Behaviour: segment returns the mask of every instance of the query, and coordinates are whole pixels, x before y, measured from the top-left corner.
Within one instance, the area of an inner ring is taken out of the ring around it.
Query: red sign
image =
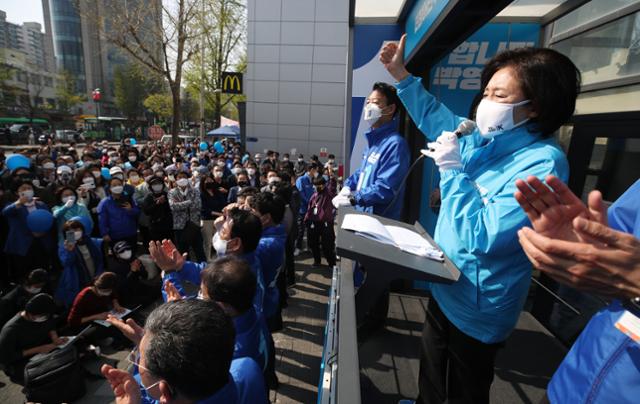
[[[159,126],[158,125],[154,125],[148,128],[148,135],[149,139],[154,140],[160,140],[165,133],[163,129]]]
[[[321,149],[320,147],[320,157],[325,158],[327,157],[328,153],[327,149],[326,147],[322,147]]]

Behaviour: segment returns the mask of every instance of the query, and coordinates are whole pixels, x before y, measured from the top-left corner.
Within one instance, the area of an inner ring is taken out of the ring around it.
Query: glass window
[[[636,13],[626,17],[616,20],[597,28],[551,45],[555,49],[569,57],[577,66],[582,74],[582,84],[590,84],[640,74],[640,13]]]
[[[612,13],[634,3],[638,3],[638,0],[593,0],[566,15],[554,22],[553,29],[553,34],[554,36],[558,35],[607,15]]]

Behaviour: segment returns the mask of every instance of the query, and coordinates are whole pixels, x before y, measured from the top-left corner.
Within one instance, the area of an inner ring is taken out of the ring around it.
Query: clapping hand
[[[140,403],[142,399],[140,391],[140,388],[131,374],[123,370],[118,369],[106,364],[101,367],[101,372],[110,384],[114,394],[117,404],[133,404]]]
[[[181,269],[186,260],[186,253],[182,255],[180,253],[175,246],[170,240],[164,240],[163,242],[151,241],[149,245],[149,252],[152,258],[158,267],[165,272],[169,272]]]

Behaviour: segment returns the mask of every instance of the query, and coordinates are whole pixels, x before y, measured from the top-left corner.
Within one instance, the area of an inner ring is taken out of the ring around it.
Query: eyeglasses
[[[126,360],[131,364],[138,368],[143,368],[147,373],[154,374],[149,369],[139,364],[140,355],[138,346],[127,355]],[[148,395],[151,396],[150,390],[161,383],[164,379],[161,379],[149,386],[144,386],[142,383],[142,379],[140,379],[140,386],[145,389]],[[173,390],[169,384],[164,380],[168,387],[172,395],[174,395]]]

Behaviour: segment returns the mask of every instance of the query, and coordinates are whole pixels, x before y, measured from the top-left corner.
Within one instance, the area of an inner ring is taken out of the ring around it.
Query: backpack
[[[46,404],[50,403],[71,402],[83,396],[86,391],[83,375],[76,348],[72,343],[61,349],[56,349],[46,354],[37,355],[30,359],[24,369],[24,391],[27,401]]]

